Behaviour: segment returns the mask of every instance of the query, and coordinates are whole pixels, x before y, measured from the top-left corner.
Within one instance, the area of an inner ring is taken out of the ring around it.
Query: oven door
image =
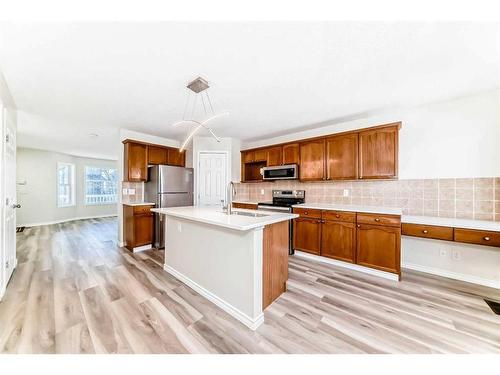
[[[298,179],[298,167],[296,164],[287,165],[270,167],[263,167],[263,180],[275,180],[294,179]]]

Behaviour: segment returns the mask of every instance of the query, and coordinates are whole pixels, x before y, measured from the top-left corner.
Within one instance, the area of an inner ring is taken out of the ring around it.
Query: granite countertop
[[[296,218],[300,215],[287,213],[274,213],[267,212],[258,214],[263,216],[256,217],[239,215],[228,215],[219,208],[189,206],[187,207],[157,208],[151,209],[151,211],[170,216],[198,222],[236,230],[245,231],[264,227],[264,226]],[[232,212],[245,212],[254,214],[258,213],[254,210],[237,209]]]
[[[156,203],[146,202],[122,202],[123,205],[134,206],[138,206],[145,205],[154,206],[155,204]]]
[[[293,205],[292,207],[300,208],[319,209],[323,210],[346,211],[355,212],[370,213],[383,214],[402,215],[402,209],[395,207],[370,206],[354,205],[331,204],[323,203],[304,203],[302,204]]]

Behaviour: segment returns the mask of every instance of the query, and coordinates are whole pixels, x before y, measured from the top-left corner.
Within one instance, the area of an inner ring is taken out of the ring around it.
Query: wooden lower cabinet
[[[150,210],[151,206],[146,205],[142,206],[134,206],[124,205],[124,235],[126,243],[125,247],[132,251],[137,247],[148,245],[153,243],[154,214]]]
[[[310,253],[317,255],[320,255],[321,245],[321,220],[317,219],[304,218],[300,217],[301,218],[294,219],[293,228],[293,245],[294,249]]]
[[[322,224],[321,233],[321,249],[320,254],[323,256],[339,260],[355,263],[356,259],[356,223],[340,222],[324,220]]]
[[[400,251],[401,231],[400,227],[395,227],[378,225],[364,224],[357,224],[356,237],[357,246],[356,259],[357,264],[377,269],[388,272],[400,274]]]

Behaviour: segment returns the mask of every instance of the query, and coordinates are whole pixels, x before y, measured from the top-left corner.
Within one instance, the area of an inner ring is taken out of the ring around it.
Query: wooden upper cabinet
[[[393,126],[383,127],[359,132],[359,178],[365,179],[374,179],[397,178],[398,172],[398,135],[400,124],[398,123]]]
[[[254,155],[254,162],[265,161],[267,162],[268,156],[268,149],[262,149],[258,150],[255,150]]]
[[[277,147],[272,147],[268,149],[267,150],[267,166],[277,166],[282,165],[282,147],[280,146],[275,146]]]
[[[147,171],[148,157],[147,146],[143,144],[130,142],[126,142],[124,145],[124,177],[125,181],[147,181]]]
[[[325,176],[325,139],[323,138],[304,142],[299,145],[300,166],[299,171],[299,176],[300,180],[310,181],[313,180],[324,180]]]
[[[349,133],[342,135],[334,136],[326,138],[326,180],[341,180],[346,179],[350,180],[358,178],[358,133]]]
[[[291,144],[287,144],[282,146],[282,153],[283,151],[282,161],[283,165],[294,164],[299,164],[299,144],[297,143],[293,143]]]
[[[241,155],[242,163],[250,163],[254,161],[255,157],[255,153],[252,151],[244,151],[240,153],[242,154]]]
[[[184,167],[185,165],[185,152],[181,152],[180,153],[178,149],[170,148],[169,147],[167,154],[167,164],[169,165],[176,166],[180,166]]]
[[[154,146],[148,146],[148,164],[160,165],[161,164],[167,164],[167,149],[162,147]]]

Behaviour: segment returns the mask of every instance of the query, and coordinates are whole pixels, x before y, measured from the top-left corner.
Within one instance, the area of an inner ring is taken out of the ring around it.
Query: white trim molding
[[[136,253],[151,249],[152,249],[152,245],[150,243],[149,245],[145,245],[136,247],[135,246],[132,250],[133,253]]]
[[[294,255],[302,258],[316,261],[337,266],[372,275],[394,281],[399,281],[399,275],[369,268],[355,264],[344,262],[332,259],[303,252],[299,251],[295,251]]]
[[[118,215],[116,214],[105,214],[103,215],[95,215],[91,216],[75,217],[71,218],[52,221],[47,222],[31,223],[26,224],[18,223],[17,222],[17,227],[31,227],[56,224],[73,221],[79,220],[92,219],[110,217],[115,217]]]
[[[416,264],[408,263],[403,263],[401,268],[417,271],[434,275],[448,278],[466,282],[476,284],[493,288],[500,289],[500,281],[489,279],[484,278],[466,274],[458,273],[437,268],[424,266]]]
[[[238,320],[252,330],[256,330],[264,321],[264,313],[260,314],[254,319],[232,305],[223,300],[216,295],[181,273],[169,266],[164,264],[164,270],[191,288]]]

